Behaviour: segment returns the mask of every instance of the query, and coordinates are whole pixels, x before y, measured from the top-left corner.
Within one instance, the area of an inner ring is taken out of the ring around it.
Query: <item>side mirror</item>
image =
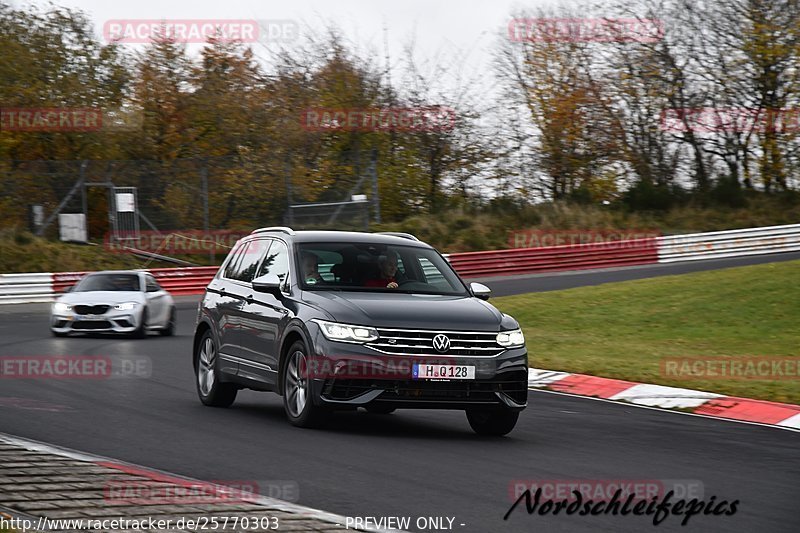
[[[68,293],[72,291],[74,289],[74,285],[70,285],[63,288],[62,292],[64,293]]]
[[[474,297],[484,300],[488,300],[491,294],[491,289],[484,285],[480,283],[474,282],[470,284],[470,289]]]
[[[255,291],[263,293],[270,293],[278,296],[280,293],[281,281],[276,274],[266,274],[255,278],[252,282],[252,287]]]

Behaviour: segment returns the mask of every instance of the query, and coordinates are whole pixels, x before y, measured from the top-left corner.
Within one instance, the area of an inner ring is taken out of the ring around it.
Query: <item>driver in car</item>
[[[394,289],[398,288],[398,283],[396,279],[397,271],[397,255],[393,252],[387,252],[387,254],[379,256],[378,263],[380,274],[380,278],[370,279],[365,280],[364,285],[366,287],[385,287],[390,289]]]
[[[302,263],[304,278],[307,283],[314,284],[325,281],[324,280],[318,270],[319,258],[316,254],[309,252],[302,252]]]

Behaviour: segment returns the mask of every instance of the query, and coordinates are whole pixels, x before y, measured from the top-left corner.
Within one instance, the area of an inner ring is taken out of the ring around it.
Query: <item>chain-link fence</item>
[[[265,226],[290,223],[296,228],[368,229],[370,218],[379,217],[375,153],[344,152],[338,164],[318,168],[297,155],[267,156],[252,159],[244,157],[177,159],[166,161],[129,160],[87,160],[83,161],[45,160],[8,160],[0,162],[0,227],[25,227],[41,235],[56,239],[58,235],[58,214],[84,213],[88,240],[102,240],[115,229],[117,213],[115,191],[123,187],[136,192],[138,225],[143,231],[168,232],[183,230],[242,230]]]

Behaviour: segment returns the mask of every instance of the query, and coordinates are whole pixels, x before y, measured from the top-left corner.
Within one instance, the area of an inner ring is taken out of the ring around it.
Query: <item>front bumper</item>
[[[72,312],[59,313],[53,312],[50,321],[50,326],[53,331],[58,333],[89,332],[132,333],[139,327],[142,313],[140,308],[122,311],[117,311],[112,308],[108,312],[97,315],[77,315]]]
[[[378,405],[392,408],[437,409],[463,409],[483,407],[502,407],[519,412],[527,406],[528,386],[527,350],[523,347],[508,349],[495,356],[401,355],[391,355],[379,352],[365,345],[329,341],[320,333],[313,338],[315,352],[310,363],[314,367],[310,372],[312,397],[316,404],[334,408],[346,409],[362,406]],[[475,366],[475,379],[431,380],[413,378],[414,363]]]

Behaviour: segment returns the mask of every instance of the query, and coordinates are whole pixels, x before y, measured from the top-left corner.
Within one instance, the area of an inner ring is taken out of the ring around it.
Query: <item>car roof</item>
[[[315,230],[308,230],[294,231],[294,235],[278,230],[273,231],[261,231],[250,236],[290,236],[292,241],[301,243],[322,242],[353,242],[375,244],[384,244],[396,246],[409,246],[425,248],[431,248],[431,246],[423,242],[409,238],[392,235],[376,233],[341,231]]]
[[[145,272],[134,270],[103,270],[105,271],[100,271],[87,273],[87,275],[110,274],[129,274],[138,275],[145,274]]]

